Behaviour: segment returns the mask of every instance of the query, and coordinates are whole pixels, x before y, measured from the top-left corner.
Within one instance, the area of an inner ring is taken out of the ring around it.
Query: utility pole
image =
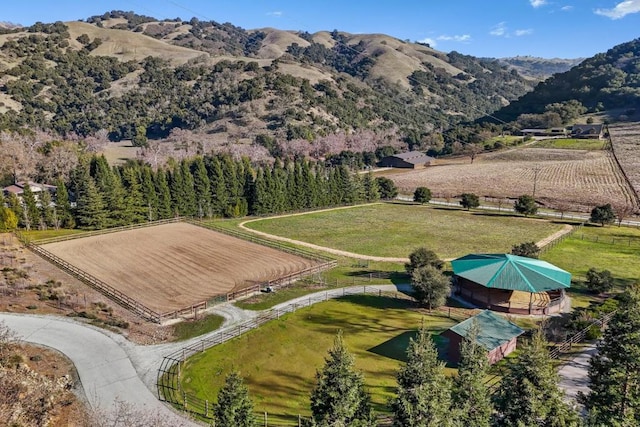
[[[535,196],[537,184],[538,174],[540,171],[541,170],[540,167],[536,166],[534,169],[534,175],[533,190],[532,197],[535,201]]]

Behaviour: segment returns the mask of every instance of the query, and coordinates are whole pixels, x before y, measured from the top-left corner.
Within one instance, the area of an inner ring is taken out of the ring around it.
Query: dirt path
[[[560,238],[565,235],[569,233],[573,230],[572,226],[568,224],[565,224],[562,230],[560,230],[557,232],[537,242],[536,244],[538,248],[542,248]]]
[[[244,230],[254,234],[274,240],[290,243],[305,247],[330,253],[336,255],[348,257],[357,259],[373,261],[392,262],[399,262],[404,263],[410,260],[406,258],[383,257],[366,255],[336,249],[288,238],[254,230],[245,226],[245,224],[262,220],[260,217],[259,219],[253,219],[241,222],[237,225]],[[282,218],[287,217],[304,215],[314,213],[338,210],[347,209],[378,204],[380,203],[373,203],[369,204],[340,207],[318,210],[311,212],[306,212],[280,215],[271,217],[268,219]]]
[[[290,243],[309,248],[322,251],[341,256],[364,260],[388,262],[397,262],[404,263],[409,262],[409,258],[380,257],[361,254],[350,252],[297,240],[275,235],[259,231],[246,227],[247,223],[261,221],[261,217],[260,219],[253,219],[244,221],[238,224],[240,228],[251,233],[274,240]],[[571,225],[565,224],[563,229],[537,242],[536,245],[541,248],[549,244],[559,238],[571,232],[573,228]],[[355,206],[342,207],[325,209],[316,211],[312,213],[352,208],[367,205],[357,205]],[[305,212],[303,213],[288,214],[275,216],[269,218],[278,218],[305,215],[313,212]],[[450,261],[455,258],[449,258],[444,261]]]

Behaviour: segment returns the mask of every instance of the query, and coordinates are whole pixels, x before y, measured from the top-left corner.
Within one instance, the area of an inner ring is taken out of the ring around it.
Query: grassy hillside
[[[359,133],[365,131],[388,134],[396,141],[410,137],[410,144],[419,143],[433,127],[445,127],[495,110],[531,89],[530,83],[494,60],[482,60],[468,56],[438,52],[426,45],[406,42],[381,34],[352,34],[336,31],[311,34],[270,28],[250,30],[213,21],[159,20],[127,12],[114,11],[79,22],[40,24],[0,34],[0,130],[34,127],[65,135],[72,132],[86,138],[105,128],[112,140],[129,139],[142,146],[149,139],[166,138],[174,129],[193,131],[214,136],[214,144],[239,141],[251,144],[260,134],[281,141],[301,140],[312,141],[326,135]],[[355,147],[347,147],[352,151],[362,151]]]

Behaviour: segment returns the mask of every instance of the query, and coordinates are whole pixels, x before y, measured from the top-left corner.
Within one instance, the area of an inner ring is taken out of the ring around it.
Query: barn
[[[561,312],[566,304],[565,291],[571,285],[571,274],[545,261],[508,254],[471,254],[451,261],[454,274],[454,293],[463,299],[479,307],[497,311],[518,314],[547,314]]]
[[[416,151],[412,151],[383,157],[378,165],[381,167],[408,168],[416,169],[425,167],[434,164],[435,160],[434,158],[429,156],[422,152]]]
[[[454,364],[458,364],[460,360],[460,345],[464,338],[466,338],[474,322],[478,325],[477,343],[486,349],[488,359],[490,364],[494,364],[516,349],[517,339],[524,331],[516,325],[490,310],[486,310],[458,324],[441,333],[442,336],[448,339],[447,355],[448,360]]]

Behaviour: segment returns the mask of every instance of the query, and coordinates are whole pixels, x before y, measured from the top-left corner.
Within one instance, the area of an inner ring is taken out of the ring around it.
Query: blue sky
[[[640,0],[394,0],[352,1],[346,0],[309,1],[305,0],[44,0],[3,1],[0,20],[27,25],[40,21],[45,22],[78,20],[113,10],[132,10],[138,13],[159,18],[180,18],[187,20],[194,16],[201,20],[211,20],[230,23],[248,29],[267,27],[313,32],[336,29],[353,33],[383,33],[405,40],[428,42],[437,49],[447,52],[454,50],[466,54],[484,57],[503,57],[521,55],[567,58],[588,57],[622,43],[640,37]]]

